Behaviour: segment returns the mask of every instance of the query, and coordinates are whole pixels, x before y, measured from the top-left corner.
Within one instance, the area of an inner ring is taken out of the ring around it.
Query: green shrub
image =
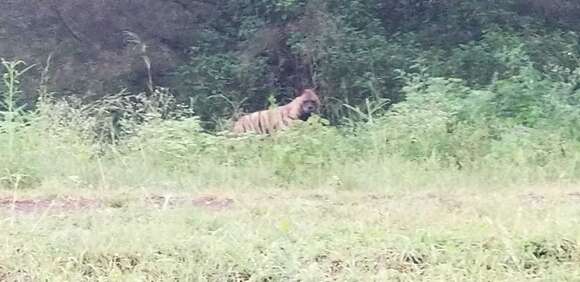
[[[262,185],[341,185],[352,188],[371,184],[351,174],[356,171],[381,179],[388,167],[420,167],[426,172],[491,175],[507,181],[524,181],[573,180],[580,177],[578,90],[573,82],[561,81],[525,65],[509,78],[496,80],[487,87],[474,86],[461,79],[433,77],[425,73],[406,75],[406,86],[402,88],[404,101],[397,103],[388,111],[383,110],[384,100],[366,100],[365,106],[347,106],[351,113],[346,126],[331,126],[326,119],[316,116],[289,129],[269,136],[233,136],[208,132],[203,126],[199,116],[192,113],[191,108],[181,107],[165,90],[157,89],[151,96],[121,94],[91,104],[73,103],[43,95],[34,112],[15,111],[11,114],[5,111],[0,126],[0,150],[8,161],[0,163],[2,185],[9,188],[38,186],[50,181],[59,181],[81,186],[102,185],[116,186],[179,181],[183,179],[195,179],[197,185],[224,185],[228,183],[251,186]],[[355,167],[366,167],[364,172]]]

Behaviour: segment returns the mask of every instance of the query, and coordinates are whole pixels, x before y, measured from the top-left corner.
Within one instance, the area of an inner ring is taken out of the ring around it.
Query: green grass
[[[473,90],[453,79],[426,79],[406,88],[408,100],[374,118],[366,117],[341,128],[326,125],[319,117],[277,135],[236,137],[204,131],[198,118],[173,104],[161,91],[148,98],[137,96],[142,106],[135,106],[119,95],[89,105],[60,101],[43,94],[34,111],[26,112],[17,107],[19,64],[4,66],[12,76],[5,76],[0,123],[0,281],[410,281],[578,281],[580,222],[580,144],[574,124],[579,111],[557,99],[550,99],[549,113],[538,113],[544,100],[528,102],[517,115],[503,111],[510,106],[501,100],[501,111],[492,109],[494,97],[504,99],[506,90]],[[544,88],[561,89],[556,83],[543,81]],[[534,89],[511,81],[510,88]],[[218,202],[205,202],[207,195],[216,197]],[[112,111],[122,115],[114,124]],[[537,111],[526,117],[529,108]]]
[[[285,189],[252,190],[244,189],[178,189],[93,191],[89,190],[60,191],[62,194],[88,197],[104,202],[103,208],[80,211],[54,211],[28,214],[5,212],[1,221],[0,273],[6,280],[35,281],[202,281],[364,281],[574,281],[579,277],[578,222],[578,187],[543,186],[514,189],[498,188],[476,189],[458,186],[454,187],[391,192],[363,191],[350,192],[327,188],[289,191]],[[231,206],[218,210],[185,204],[163,208],[150,204],[146,197],[158,193],[190,198],[211,194],[234,200]],[[34,197],[45,194],[41,192],[16,193],[18,199]]]

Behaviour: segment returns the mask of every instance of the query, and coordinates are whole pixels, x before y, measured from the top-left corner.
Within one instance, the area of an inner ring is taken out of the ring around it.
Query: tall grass
[[[164,183],[185,183],[195,186],[277,187],[281,186],[306,187],[338,186],[342,189],[387,189],[391,187],[417,187],[425,185],[452,185],[458,182],[477,184],[486,183],[523,184],[549,182],[574,182],[580,177],[580,144],[577,131],[580,113],[573,105],[577,96],[570,85],[524,72],[517,77],[498,82],[486,89],[472,89],[455,79],[413,77],[404,89],[406,101],[395,105],[388,113],[378,114],[373,110],[339,128],[328,126],[325,120],[317,117],[287,131],[270,136],[231,137],[226,134],[208,133],[203,130],[197,117],[186,108],[180,107],[164,90],[156,90],[150,95],[131,95],[120,93],[92,104],[86,104],[44,97],[33,112],[24,112],[18,108],[18,79],[26,70],[22,64],[4,62],[3,110],[0,126],[0,151],[4,160],[0,165],[0,184],[7,188],[32,188],[48,183],[94,187],[157,185]],[[535,78],[535,83],[525,78]]]

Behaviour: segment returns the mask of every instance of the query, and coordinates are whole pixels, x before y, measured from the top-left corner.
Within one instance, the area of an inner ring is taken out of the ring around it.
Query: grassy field
[[[388,185],[353,191],[330,187],[312,187],[304,189],[214,187],[196,188],[194,184],[184,184],[180,187],[153,187],[74,189],[45,187],[34,191],[2,191],[0,203],[0,243],[0,280],[5,281],[363,281],[579,281],[580,186],[551,184],[518,187],[448,186],[431,185],[404,189],[389,189]]]
[[[470,89],[454,79],[427,79],[408,89],[406,101],[377,116],[366,115],[341,127],[329,126],[319,117],[275,135],[234,137],[204,130],[198,118],[169,104],[162,95],[128,104],[124,97],[112,97],[90,104],[58,100],[43,92],[34,110],[27,111],[17,108],[19,65],[6,64],[0,122],[0,281],[535,281],[580,281],[580,142],[577,134],[578,108],[550,98],[552,112],[541,115],[517,104],[520,116],[506,117],[496,113],[490,96],[505,97],[505,93]],[[516,80],[508,88],[519,87]]]

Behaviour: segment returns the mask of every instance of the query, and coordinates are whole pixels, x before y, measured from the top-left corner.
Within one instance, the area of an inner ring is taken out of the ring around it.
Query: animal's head
[[[298,96],[295,100],[298,102],[297,105],[299,107],[298,112],[299,112],[297,117],[302,120],[306,120],[310,117],[312,113],[318,112],[320,105],[320,99],[312,89],[305,89],[300,96]]]

